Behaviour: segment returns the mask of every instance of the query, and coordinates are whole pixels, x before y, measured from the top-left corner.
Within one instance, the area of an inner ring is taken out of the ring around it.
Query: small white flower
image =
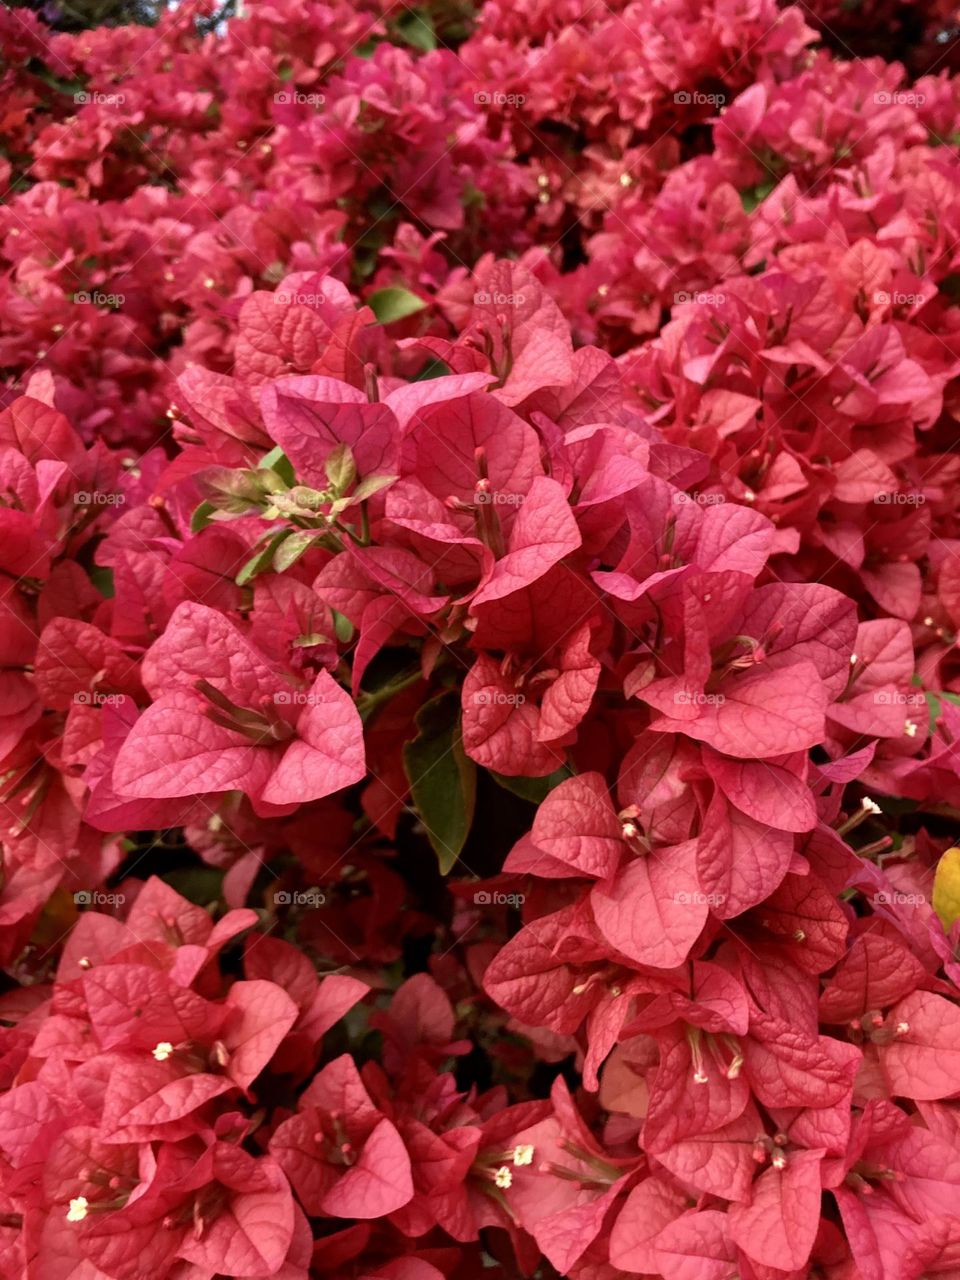
[[[155,1047],[152,1052],[153,1057],[159,1062],[165,1061],[172,1056],[174,1049],[173,1045],[169,1042],[160,1042]]]
[[[66,1217],[68,1222],[79,1222],[86,1218],[88,1210],[88,1202],[85,1197],[81,1196],[71,1200]]]

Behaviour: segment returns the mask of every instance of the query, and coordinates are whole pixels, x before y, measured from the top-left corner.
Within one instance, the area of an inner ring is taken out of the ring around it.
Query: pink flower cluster
[[[8,198],[0,208],[0,645],[0,1277],[4,1280],[514,1280],[518,1275],[586,1280],[920,1280],[960,1269],[960,849],[953,848],[960,809],[960,307],[960,90],[928,51],[950,13],[924,5],[911,67],[837,56],[843,7],[748,3],[484,4],[476,11],[277,0],[200,38],[192,5],[146,27],[53,36],[20,9],[2,13]]]
[[[287,271],[317,271],[372,284],[399,271],[426,294],[437,292],[454,264],[471,264],[486,250],[519,252],[538,244],[562,244],[571,256],[605,209],[625,196],[624,178],[650,195],[688,148],[675,140],[704,121],[754,77],[800,70],[813,34],[795,7],[779,13],[773,0],[761,0],[745,12],[675,0],[663,15],[639,5],[566,14],[552,5],[532,5],[526,38],[518,37],[516,6],[483,5],[473,35],[458,47],[456,22],[446,38],[443,17],[339,1],[252,3],[248,17],[200,40],[195,19],[212,5],[194,0],[164,15],[157,28],[113,28],[49,37],[24,10],[7,13],[0,33],[10,54],[9,160],[0,155],[0,179],[13,195],[0,209],[0,367],[11,380],[40,364],[57,379],[59,405],[82,432],[142,447],[162,433],[170,380],[191,363],[229,371],[237,311],[251,291],[272,289]],[[403,222],[444,242],[435,266]]]

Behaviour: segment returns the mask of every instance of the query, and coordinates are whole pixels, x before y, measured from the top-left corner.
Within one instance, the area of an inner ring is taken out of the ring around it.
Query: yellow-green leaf
[[[373,293],[367,300],[380,324],[390,324],[423,310],[428,305],[425,301],[410,291],[400,286],[388,286]]]
[[[949,931],[954,922],[960,917],[960,847],[950,847],[943,853],[937,866],[933,888],[932,905],[945,930]]]

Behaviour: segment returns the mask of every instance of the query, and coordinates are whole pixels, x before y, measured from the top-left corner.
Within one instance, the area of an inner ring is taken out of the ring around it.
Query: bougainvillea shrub
[[[960,94],[951,66],[960,19],[948,6],[631,3],[358,5],[253,1],[211,30],[212,7],[179,5],[156,25],[55,33],[24,9],[0,12],[3,96],[0,225],[0,969],[0,1275],[5,1280],[627,1280],[917,1280],[960,1276],[960,663],[960,289]]]

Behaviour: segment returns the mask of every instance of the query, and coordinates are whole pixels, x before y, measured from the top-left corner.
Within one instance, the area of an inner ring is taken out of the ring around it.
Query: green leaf
[[[86,88],[86,83],[82,78],[68,79],[55,75],[39,58],[31,57],[26,64],[27,70],[49,87],[61,93],[68,94],[72,96]]]
[[[445,692],[425,703],[416,715],[417,737],[403,747],[404,766],[411,788],[413,803],[426,830],[443,874],[449,873],[465,844],[472,824],[476,798],[476,766],[465,754],[461,738],[459,694],[453,692]]]
[[[448,375],[451,371],[448,365],[443,361],[437,358],[432,358],[427,363],[412,380],[414,382],[426,381]]]
[[[414,314],[426,308],[427,302],[402,286],[389,286],[373,293],[367,300],[380,324],[390,324]]]
[[[745,212],[750,213],[775,189],[776,181],[768,180],[758,184],[754,187],[745,191],[741,192],[741,200]]]
[[[354,626],[345,616],[333,608],[332,611],[335,633],[337,640],[342,644],[346,645],[352,641],[354,633]]]
[[[190,524],[190,531],[197,534],[211,524],[217,512],[217,507],[209,501],[202,501],[192,514]]]
[[[162,878],[172,888],[193,904],[205,908],[221,899],[222,891],[223,872],[216,868],[201,866],[174,869],[164,874]]]
[[[552,790],[562,782],[573,775],[573,769],[568,765],[564,765],[546,777],[530,778],[521,776],[513,777],[499,774],[491,770],[490,775],[499,786],[515,795],[534,804],[540,804]]]
[[[928,726],[928,731],[931,736],[934,733],[936,722],[941,712],[941,702],[939,696],[935,693],[931,691],[925,691],[925,697],[927,702],[929,715]]]
[[[309,634],[301,635],[294,639],[292,643],[294,647],[308,648],[325,643],[327,638],[322,633],[314,632]]]
[[[356,479],[357,472],[352,450],[345,442],[339,442],[328,456],[325,464],[325,472],[328,482],[335,493],[343,494]]]
[[[261,572],[272,567],[274,556],[281,543],[294,532],[286,527],[268,534],[258,550],[240,569],[235,580],[238,586],[244,586]]]
[[[89,575],[94,586],[104,598],[112,599],[115,594],[113,570],[109,567],[103,566],[94,566]]]
[[[437,40],[432,17],[428,10],[407,10],[396,23],[397,34],[401,40],[413,47],[424,52],[429,52],[437,49]]]
[[[935,691],[926,690],[925,695],[929,710],[929,734],[933,734],[937,722],[942,712],[942,705],[944,700],[960,707],[960,695],[944,691]]]
[[[295,473],[292,465],[280,446],[276,446],[262,458],[259,464],[259,468],[272,470],[277,474],[290,486],[295,485],[296,481]]]
[[[399,478],[394,475],[373,474],[366,477],[359,483],[351,496],[352,503],[365,500],[392,484]]]
[[[280,543],[273,555],[272,566],[276,572],[283,573],[293,565],[314,543],[318,536],[314,531],[307,530],[294,532]]]

